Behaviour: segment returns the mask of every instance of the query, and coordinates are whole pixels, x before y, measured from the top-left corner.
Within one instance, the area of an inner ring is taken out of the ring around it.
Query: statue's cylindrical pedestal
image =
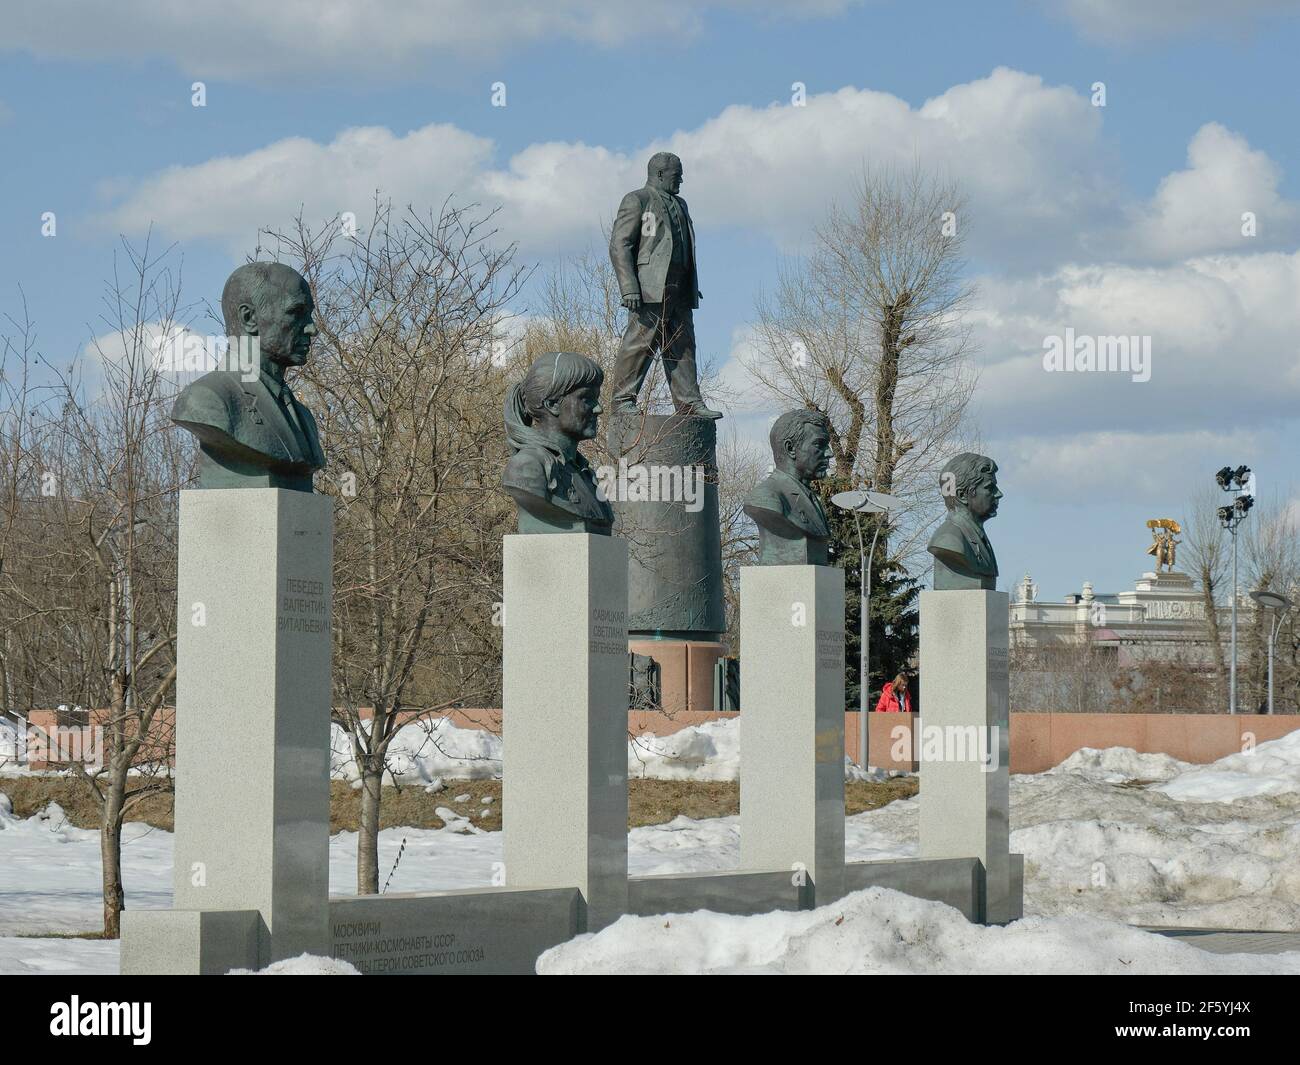
[[[726,650],[718,637],[725,631],[716,453],[716,420],[689,415],[656,415],[637,412],[612,415],[608,435],[609,450],[615,464],[611,502],[616,515],[616,532],[627,541],[630,555],[628,583],[629,635],[633,652],[651,655],[659,663],[664,710],[713,710],[713,667]]]
[[[844,893],[844,576],[840,568],[814,565],[748,566],[741,569],[740,636],[743,680],[740,790],[741,862],[742,869],[789,869],[808,878],[817,906],[835,900]]]
[[[627,910],[627,712],[629,691],[627,645],[627,547],[621,539],[582,532],[504,536],[503,731],[503,825],[506,886],[524,888],[578,887],[585,904],[585,930],[595,932],[618,918]]]

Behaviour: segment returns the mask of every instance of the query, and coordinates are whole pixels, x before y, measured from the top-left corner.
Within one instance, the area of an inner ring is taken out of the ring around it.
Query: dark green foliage
[[[887,559],[888,526],[882,527],[872,563],[871,583],[868,710],[873,710],[883,688],[898,672],[908,672],[914,699],[917,688],[910,672],[918,647],[918,601],[921,584],[895,560]],[[846,615],[845,619],[846,665],[845,697],[847,709],[856,710],[859,704],[860,642],[860,551],[854,516],[829,504],[830,496],[849,487],[844,481],[831,477],[819,484],[831,529],[832,562],[845,570]],[[878,518],[874,515],[861,516],[862,543],[869,551]]]

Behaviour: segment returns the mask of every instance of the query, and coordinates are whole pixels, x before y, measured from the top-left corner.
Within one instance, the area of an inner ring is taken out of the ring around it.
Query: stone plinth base
[[[621,538],[576,533],[505,536],[504,543],[503,740],[503,786],[505,882],[511,888],[577,888],[584,898],[584,930],[595,931],[627,912],[627,549]]]
[[[921,778],[920,851],[923,858],[977,858],[983,866],[985,887],[982,909],[975,919],[988,923],[1004,923],[1019,916],[1019,899],[1013,899],[1009,837],[1008,594],[989,590],[922,591],[920,610],[921,715],[914,739],[919,754]]]
[[[332,499],[304,492],[269,488],[182,491],[179,528],[174,912],[131,914],[123,925],[123,952],[135,972],[209,971],[230,961],[218,942],[225,935],[243,945],[247,911],[256,913],[257,954],[246,966],[255,968],[302,953],[328,953],[329,756],[331,684]]]
[[[748,566],[741,569],[740,641],[743,687],[741,754],[741,868],[755,870],[806,869],[818,905],[843,895],[844,871],[844,571],[830,566]]]
[[[233,969],[256,969],[261,967],[260,950],[263,923],[261,914],[255,910],[236,911],[124,910],[122,914],[120,970],[122,975],[222,975]]]

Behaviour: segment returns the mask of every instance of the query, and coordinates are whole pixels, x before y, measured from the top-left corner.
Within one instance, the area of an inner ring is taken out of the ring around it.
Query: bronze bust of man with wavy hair
[[[996,481],[997,465],[991,458],[973,453],[962,453],[949,460],[940,473],[940,490],[949,514],[929,541],[928,550],[934,557],[934,590],[995,589],[998,572],[996,558],[984,529],[984,522],[996,515],[1001,494]]]
[[[831,457],[829,420],[818,410],[796,410],[782,414],[775,420],[769,435],[775,469],[771,474],[757,485],[745,499],[744,512],[758,525],[760,540],[759,565],[828,565],[830,528],[824,509],[811,483],[827,474]]]

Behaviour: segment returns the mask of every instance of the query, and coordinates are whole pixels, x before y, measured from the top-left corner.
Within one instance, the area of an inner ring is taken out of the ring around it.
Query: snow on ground
[[[360,975],[360,971],[346,961],[304,953],[297,957],[276,962],[260,970],[233,969],[227,975]]]
[[[958,911],[940,903],[923,901],[884,888],[869,888],[811,912],[777,912],[743,918],[706,912],[649,917],[625,917],[595,935],[584,935],[543,953],[537,964],[542,975],[651,973],[656,974],[747,973],[800,974],[988,974],[1003,973],[1070,974],[1300,974],[1300,951],[1271,955],[1214,955],[1176,941],[1091,917],[1031,918],[1000,929],[969,924]]]
[[[1049,772],[1011,777],[1011,849],[1026,855],[1026,916],[1059,917],[1085,915],[1137,925],[1300,930],[1300,789],[1291,786],[1300,756],[1300,732],[1208,766],[1189,766],[1161,755],[1141,755],[1128,750],[1082,751]],[[72,828],[55,806],[40,817],[17,820],[0,802],[0,938],[0,972],[26,972],[67,965],[78,971],[113,971],[117,944],[94,941],[17,939],[24,933],[98,928],[101,912],[97,832]],[[501,837],[460,820],[441,830],[387,829],[379,843],[381,879],[386,881],[404,839],[407,847],[388,887],[394,893],[488,886],[502,857]],[[739,860],[739,818],[697,820],[682,818],[629,832],[629,865],[633,875],[735,868]],[[124,874],[128,906],[150,908],[169,906],[172,837],[166,832],[131,823],[124,831]],[[859,861],[916,855],[920,797],[846,819],[846,856]],[[734,756],[731,732],[709,737],[716,753],[699,756],[700,736],[683,737],[669,767],[676,773],[691,756],[704,779],[720,779],[712,760],[726,762]],[[344,832],[330,840],[330,884],[333,894],[355,890],[356,834]],[[451,732],[440,758],[462,757],[479,766],[486,747],[457,748],[461,738]],[[412,756],[412,773],[463,775],[461,767]],[[1075,935],[1078,925],[1047,923],[1040,935]],[[954,947],[945,964],[965,956]]]
[[[0,975],[50,975],[65,974],[88,975],[118,975],[120,966],[118,942],[101,940],[0,937]]]
[[[1172,798],[1184,801],[1218,802],[1231,803],[1244,799],[1300,794],[1300,729],[1278,739],[1260,744],[1249,751],[1228,756],[1206,766],[1188,767],[1174,779],[1155,789]]]
[[[447,719],[430,719],[401,727],[389,747],[389,781],[435,788],[444,780],[489,779],[501,777],[502,738],[486,730],[459,727]],[[728,781],[739,780],[740,754],[740,720],[725,719],[688,727],[669,735],[641,734],[628,741],[628,776],[633,779]],[[332,729],[331,771],[336,778],[358,784],[358,770],[345,732],[335,724]],[[845,758],[846,780],[882,779],[901,773],[876,769],[867,774]]]
[[[433,784],[444,779],[495,779],[501,775],[501,737],[484,729],[460,728],[447,719],[433,719],[408,725],[399,729],[389,746],[388,757],[391,779],[403,784]],[[331,773],[335,778],[347,780],[357,786],[359,782],[359,774],[347,734],[337,725],[331,725]]]
[[[0,771],[17,769],[18,761],[25,750],[22,733],[17,724],[5,717],[0,716]]]

